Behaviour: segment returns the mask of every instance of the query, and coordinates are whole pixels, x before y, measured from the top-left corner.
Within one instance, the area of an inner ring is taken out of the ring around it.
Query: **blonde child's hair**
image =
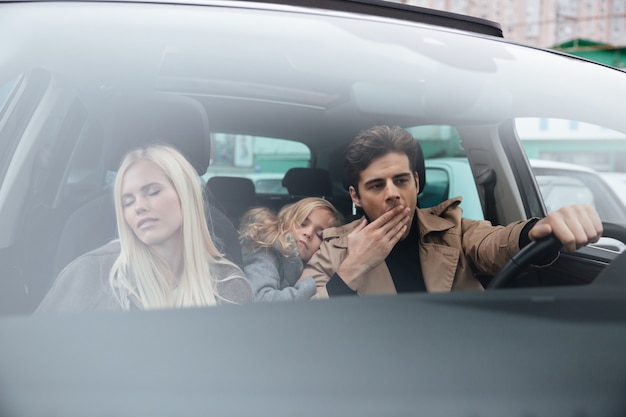
[[[289,236],[303,223],[314,209],[324,209],[331,213],[333,217],[331,226],[337,226],[343,223],[343,217],[331,203],[324,199],[316,197],[308,197],[285,206],[276,214],[269,209],[264,207],[251,208],[242,217],[239,230],[242,242],[250,245],[254,248],[271,247],[277,243],[285,257],[296,248],[295,243]]]

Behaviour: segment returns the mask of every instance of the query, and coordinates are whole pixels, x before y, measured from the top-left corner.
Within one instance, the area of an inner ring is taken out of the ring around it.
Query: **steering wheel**
[[[555,252],[561,249],[562,244],[553,234],[542,239],[537,240],[530,243],[523,248],[507,262],[504,266],[493,278],[488,285],[487,289],[495,289],[504,287],[523,270],[544,257],[546,253]],[[603,237],[608,237],[616,239],[626,244],[626,227],[611,223],[603,222]]]

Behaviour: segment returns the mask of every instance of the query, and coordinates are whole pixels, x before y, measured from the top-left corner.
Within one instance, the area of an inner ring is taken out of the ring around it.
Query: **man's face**
[[[358,184],[359,196],[357,196],[356,189],[351,186],[349,190],[353,202],[364,210],[370,221],[374,221],[384,213],[399,205],[410,208],[411,216],[411,222],[417,205],[418,182],[417,173],[411,171],[409,160],[406,154],[399,152],[392,152],[373,160],[367,168],[360,172],[360,176]],[[407,228],[404,238],[408,235],[411,228]]]

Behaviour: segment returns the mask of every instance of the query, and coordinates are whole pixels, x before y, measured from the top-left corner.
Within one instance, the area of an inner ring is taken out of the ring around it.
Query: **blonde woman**
[[[92,310],[125,310],[207,306],[226,303],[241,303],[253,300],[251,288],[240,269],[221,255],[215,246],[209,234],[205,217],[201,182],[195,170],[176,149],[162,145],[154,145],[130,151],[125,157],[117,174],[114,187],[114,197],[119,239],[77,258],[60,273],[53,286],[40,305],[37,312],[72,312]]]
[[[332,204],[323,199],[311,197],[283,207],[277,215],[266,208],[253,208],[242,217],[240,232],[245,273],[252,286],[256,301],[274,301],[310,299],[316,292],[316,285],[313,279],[304,279],[297,283],[304,266],[319,248],[322,240],[322,231],[327,228],[341,225],[343,220],[341,215]]]

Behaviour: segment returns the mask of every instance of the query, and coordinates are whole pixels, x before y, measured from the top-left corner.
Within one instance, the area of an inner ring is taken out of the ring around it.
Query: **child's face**
[[[321,244],[321,232],[325,229],[332,226],[334,218],[332,213],[328,210],[323,208],[317,208],[312,210],[303,223],[296,227],[294,232],[298,246],[299,254],[303,262],[308,262],[312,256],[319,248]]]

